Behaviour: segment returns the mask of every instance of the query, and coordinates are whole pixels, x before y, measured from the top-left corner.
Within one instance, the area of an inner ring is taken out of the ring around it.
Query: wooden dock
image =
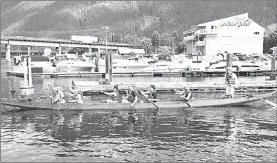
[[[111,82],[110,85],[103,85],[98,82],[94,81],[95,82],[87,81],[72,81],[72,84],[73,88],[82,90],[83,91],[85,95],[89,95],[93,94],[98,93],[101,91],[112,91],[113,87],[116,83],[119,87],[119,92],[123,92],[129,88],[127,87],[131,84],[135,85],[138,90],[146,90],[149,85],[151,84],[155,85],[156,89],[156,91],[160,93],[169,92],[173,92],[173,89],[183,89],[187,84],[193,92],[199,92],[197,93],[206,92],[206,93],[211,92],[215,93],[218,92],[224,92],[225,90],[225,84],[223,83],[211,83],[189,82],[157,82],[137,83],[115,82]],[[237,87],[237,91],[241,90],[242,89],[246,89],[251,92],[271,91],[277,89],[277,85],[276,81],[264,81],[266,82],[258,83],[240,83],[238,89]]]
[[[118,76],[131,77],[148,76],[157,77],[181,77],[192,76],[205,77],[220,76],[224,76],[225,72],[223,71],[186,71],[184,72],[148,72],[118,73],[113,73],[114,77]],[[32,72],[32,76],[35,77],[56,78],[73,78],[71,77],[80,78],[89,78],[98,77],[105,78],[105,73],[93,72],[82,72],[62,73],[36,73]],[[276,75],[277,77],[277,70],[271,71],[273,70],[261,70],[257,71],[237,71],[233,72],[236,73],[238,77],[241,76],[269,76]],[[6,74],[12,76],[23,77],[24,75],[25,74],[11,71],[7,71]]]

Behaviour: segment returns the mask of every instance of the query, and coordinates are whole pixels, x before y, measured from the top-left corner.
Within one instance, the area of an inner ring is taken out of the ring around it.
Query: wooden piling
[[[105,76],[106,82],[107,84],[109,80],[109,62],[110,64],[109,60],[109,56],[107,53],[105,56],[105,74],[106,72]]]
[[[276,80],[276,74],[274,74],[274,71],[276,71],[276,54],[275,56],[271,58],[271,68],[272,72],[270,76],[270,80]]]
[[[24,67],[23,65],[24,71],[24,87],[28,87],[28,83],[27,74],[28,70],[27,63],[27,59],[28,58],[24,57],[23,63]]]
[[[227,53],[226,62],[226,68],[230,67],[231,69],[232,67],[232,54],[231,53]]]
[[[11,61],[10,52],[10,45],[8,43],[6,46],[6,61]]]
[[[109,81],[112,82],[113,78],[113,74],[112,69],[113,71],[112,60],[112,54],[111,53],[107,55],[109,55]]]
[[[28,73],[29,77],[28,82],[29,80],[28,86],[31,87],[32,87],[32,79],[31,64],[31,49],[32,48],[28,47]]]

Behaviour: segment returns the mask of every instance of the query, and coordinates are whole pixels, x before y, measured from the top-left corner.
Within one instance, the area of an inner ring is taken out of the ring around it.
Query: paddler
[[[141,92],[148,95],[148,99],[154,102],[157,102],[158,100],[157,95],[158,97],[158,95],[155,89],[155,85],[151,85],[148,87],[148,91]]]
[[[133,108],[136,103],[139,103],[140,99],[139,98],[139,94],[137,90],[136,90],[134,85],[130,85],[128,88],[129,90],[130,91],[125,93],[127,93],[127,97],[126,97],[131,104],[131,105]]]
[[[192,99],[192,93],[188,86],[185,86],[183,90],[181,91],[177,91],[179,90],[174,89],[176,93],[174,94],[179,94],[182,99],[186,101],[190,101],[188,100]]]
[[[61,88],[59,86],[57,89],[53,89],[55,92],[56,94],[54,99],[51,95],[50,98],[52,99],[53,103],[65,103],[64,97],[64,93],[63,93]]]
[[[74,90],[72,89],[68,86],[67,86],[71,92],[71,94],[67,93],[67,95],[68,95],[72,98],[74,99],[71,101],[68,102],[83,103],[83,95],[82,91],[77,89],[78,90]]]
[[[120,96],[118,89],[118,85],[116,85],[118,84],[114,85],[113,90],[112,92],[107,92],[101,91],[101,93],[103,93],[109,96],[111,96],[112,99],[108,99],[107,102],[108,103],[119,103],[120,99],[119,100]]]
[[[232,72],[232,68],[231,67],[227,67],[225,77],[226,90],[226,94],[227,98],[234,98],[235,89],[237,86],[238,81],[237,76],[236,74]]]

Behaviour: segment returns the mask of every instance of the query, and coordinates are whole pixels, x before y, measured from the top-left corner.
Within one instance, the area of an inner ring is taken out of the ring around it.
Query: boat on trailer
[[[24,109],[38,109],[47,110],[51,109],[68,110],[124,110],[133,109],[129,103],[105,103],[93,102],[80,104],[74,103],[58,103],[54,104],[49,101],[51,100],[41,100],[31,101],[15,99],[7,98],[1,98],[1,104],[13,107],[18,107]],[[244,104],[253,102],[268,98],[273,96],[273,94],[277,91],[273,91],[275,92],[260,95],[253,97],[245,97],[227,98],[205,99],[195,99],[188,102],[192,109],[193,108],[216,107],[235,106],[239,106]],[[165,101],[163,102],[156,102],[155,104],[161,109],[185,108],[189,108],[185,101]],[[134,106],[136,110],[137,109],[155,109],[156,107],[151,103],[139,103]]]

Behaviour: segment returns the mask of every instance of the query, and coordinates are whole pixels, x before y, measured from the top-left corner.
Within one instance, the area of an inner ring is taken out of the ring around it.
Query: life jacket
[[[60,93],[61,99],[65,99],[63,98],[65,97],[63,92],[62,91],[58,91],[59,95]]]
[[[80,92],[79,92],[74,96],[77,97],[77,95],[81,95],[81,99],[80,99],[76,100],[79,102],[77,103],[83,103],[83,94]]]
[[[112,100],[116,102],[120,102],[121,100],[119,93],[119,91],[117,90],[115,91],[116,95],[117,96],[112,96]]]
[[[151,99],[157,99],[157,92],[155,91],[151,91],[150,93],[149,91],[149,95],[148,98]]]
[[[64,97],[64,93],[62,91],[58,91],[57,95],[58,93],[60,97],[60,99],[56,102],[63,103],[65,102]]]
[[[129,103],[130,102],[134,102],[135,98],[136,95],[138,98],[138,103],[140,101],[139,94],[137,91],[133,90],[130,92],[130,96],[128,98]]]
[[[190,90],[188,91],[183,95],[187,98],[188,96],[188,100],[192,98],[192,93]],[[190,95],[189,96],[189,94],[190,94]]]

